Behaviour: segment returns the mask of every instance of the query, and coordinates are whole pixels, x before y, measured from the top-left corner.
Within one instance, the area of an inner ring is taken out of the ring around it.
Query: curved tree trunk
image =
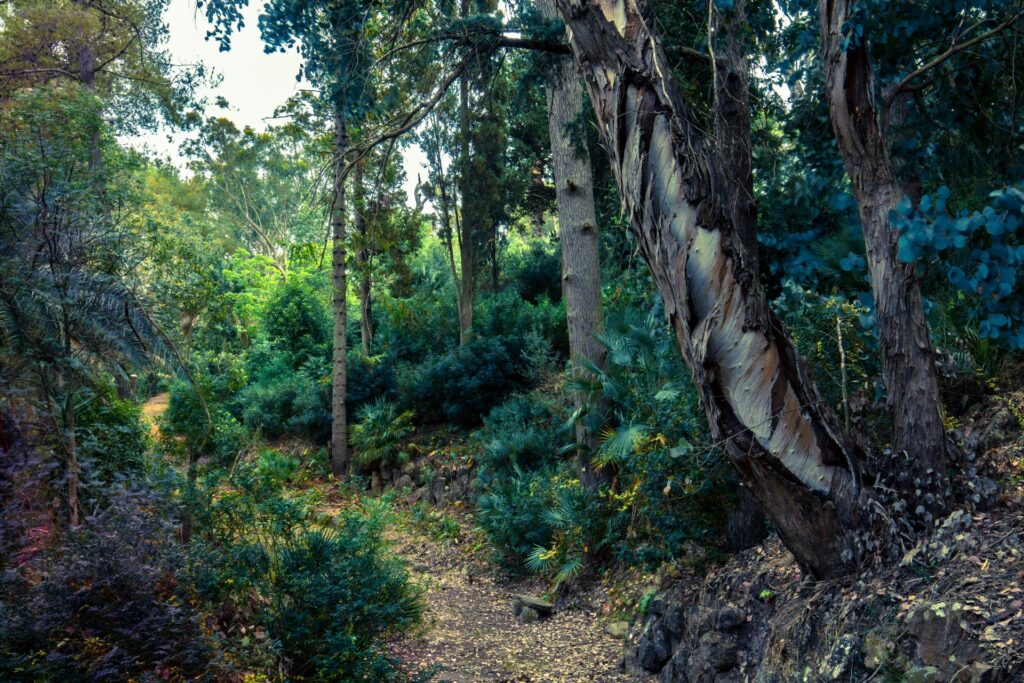
[[[833,414],[806,377],[803,362],[776,317],[769,311],[728,206],[728,190],[714,146],[701,134],[692,112],[679,93],[645,8],[635,0],[557,0],[558,8],[570,31],[570,43],[585,75],[602,138],[608,152],[631,227],[659,289],[683,357],[699,390],[714,437],[724,444],[726,454],[778,528],[781,538],[802,566],[820,577],[846,572],[856,553],[851,532],[859,522],[859,471],[855,454],[840,432]]]
[[[945,507],[947,482],[945,440],[937,375],[915,267],[898,259],[898,235],[889,222],[889,214],[904,196],[888,151],[874,102],[873,73],[865,43],[843,49],[843,28],[848,16],[848,0],[821,0],[820,7],[827,92],[834,131],[858,203],[875,306],[888,410],[892,420],[894,452],[907,458],[906,466],[897,473],[897,482],[912,503],[911,508],[937,515]]]
[[[348,476],[349,464],[346,403],[347,381],[346,355],[347,351],[347,301],[346,270],[346,224],[344,187],[342,173],[348,148],[348,134],[341,114],[336,114],[334,120],[334,178],[332,227],[333,341],[332,364],[332,403],[331,470],[335,478],[343,480]]]
[[[578,66],[569,58],[556,58],[546,78],[547,107],[562,259],[562,290],[566,305],[568,338],[573,378],[588,378],[589,373],[580,361],[585,358],[598,367],[604,367],[607,350],[596,338],[603,330],[599,241],[590,155],[586,147],[571,139],[568,127],[578,120],[583,108],[583,87]],[[578,463],[583,484],[593,489],[600,481],[600,475],[591,467],[590,456],[597,447],[597,434],[588,430],[583,420],[577,419],[575,430],[576,443],[579,447]],[[538,0],[538,7],[546,18],[558,17],[553,0]],[[585,400],[584,393],[576,389],[573,394],[575,409],[580,412]]]

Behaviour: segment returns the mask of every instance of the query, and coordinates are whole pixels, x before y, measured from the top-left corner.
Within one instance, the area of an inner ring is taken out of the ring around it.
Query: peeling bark
[[[567,128],[578,119],[583,107],[583,87],[578,67],[570,58],[557,58],[552,66],[545,83],[562,260],[562,289],[566,307],[568,336],[573,378],[584,378],[590,375],[580,360],[585,358],[598,367],[604,367],[607,350],[597,339],[603,329],[601,291],[599,239],[593,191],[593,178],[589,151],[572,140]],[[575,431],[576,442],[580,449],[578,460],[582,483],[594,489],[601,479],[590,463],[590,455],[596,450],[598,443],[597,434],[589,431],[582,420],[577,420]],[[538,0],[538,7],[546,18],[557,17],[554,0]],[[577,412],[583,408],[585,399],[584,393],[576,389],[572,394]]]
[[[867,262],[875,303],[888,411],[892,419],[894,452],[906,455],[906,468],[895,477],[914,508],[919,505],[933,515],[944,510],[947,483],[945,443],[941,403],[935,363],[914,265],[898,260],[898,236],[888,217],[904,195],[888,150],[874,101],[873,71],[865,43],[843,49],[842,40],[849,7],[847,0],[821,0],[820,7],[826,86],[834,132],[857,200],[866,248]]]
[[[751,491],[764,506],[784,542],[802,566],[821,578],[847,572],[855,555],[852,533],[859,518],[859,472],[856,454],[840,432],[834,415],[808,380],[803,362],[777,318],[769,311],[728,204],[729,183],[723,179],[720,159],[679,93],[645,8],[635,0],[556,0],[569,31],[571,47],[580,63],[631,227],[660,292],[683,357],[700,393],[712,432]]]

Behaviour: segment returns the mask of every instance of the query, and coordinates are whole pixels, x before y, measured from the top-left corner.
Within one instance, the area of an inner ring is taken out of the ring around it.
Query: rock
[[[670,609],[661,620],[662,625],[677,639],[681,639],[684,634],[685,624],[685,606],[681,605],[677,605]]]
[[[614,638],[621,640],[625,639],[629,630],[629,623],[626,621],[614,621],[606,624],[604,629],[605,633]]]
[[[715,626],[717,630],[722,631],[729,632],[737,630],[746,623],[746,616],[737,608],[727,607],[720,610],[717,615]]]
[[[516,602],[520,603],[525,608],[530,608],[534,610],[541,616],[548,616],[553,612],[554,608],[553,604],[538,597],[520,594],[522,595],[516,595]]]
[[[522,606],[521,610],[517,616],[520,623],[529,624],[536,622],[540,619],[539,613],[535,610],[526,606]]]
[[[669,608],[669,603],[663,594],[657,594],[649,600],[647,608],[647,613],[659,616],[665,615]]]
[[[512,601],[512,608],[514,616],[518,617],[521,613],[524,607],[522,602],[517,598]]]
[[[371,474],[371,491],[376,495],[380,495],[382,486],[381,483],[381,476],[378,470],[374,470]]]
[[[994,666],[983,662],[975,662],[967,669],[960,672],[954,680],[960,683],[995,683],[1001,679],[1001,671]]]
[[[409,497],[408,500],[411,504],[421,502],[429,503],[430,492],[428,486],[422,486],[414,491]]]
[[[869,632],[865,637],[862,646],[862,650],[864,654],[864,667],[872,672],[877,669],[887,662],[891,658],[895,648],[895,644],[891,641],[877,635],[873,632]]]
[[[680,647],[674,653],[668,663],[664,666],[659,674],[658,679],[659,683],[689,683],[687,653],[685,649]]]
[[[706,672],[724,672],[732,669],[737,665],[738,645],[733,637],[711,632],[701,637],[694,659],[695,666]]]
[[[843,634],[836,642],[826,659],[818,668],[823,680],[847,680],[854,665],[854,660],[858,650],[858,638],[852,634]]]
[[[669,660],[672,654],[672,645],[667,631],[662,628],[655,622],[648,628],[638,644],[637,657],[637,663],[645,670],[654,673],[659,672]]]
[[[916,613],[910,624],[910,631],[917,640],[917,655],[926,666],[961,669],[963,663],[973,661],[979,655],[979,646],[960,625],[963,618],[960,609],[939,601]]]
[[[431,498],[434,504],[439,507],[443,507],[449,502],[448,493],[449,488],[447,480],[442,477],[438,477],[431,486]]]
[[[395,490],[400,491],[409,489],[410,490],[414,488],[414,482],[411,476],[407,474],[402,474],[396,481],[394,485]]]
[[[906,683],[936,683],[941,680],[941,674],[938,668],[934,666],[915,666],[905,671],[902,680]]]
[[[413,477],[416,472],[416,463],[412,461],[408,461],[402,465],[400,471],[402,475]]]

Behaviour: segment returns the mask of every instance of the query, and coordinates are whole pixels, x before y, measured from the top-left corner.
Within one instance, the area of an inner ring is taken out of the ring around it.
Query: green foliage
[[[167,446],[173,450],[174,437],[182,437],[187,450],[210,456],[214,462],[223,466],[229,466],[248,442],[248,431],[221,403],[217,402],[210,382],[201,383],[210,413],[211,427],[207,436],[207,420],[195,388],[192,384],[182,381],[174,381],[169,388],[169,405],[161,420],[161,434]]]
[[[296,369],[309,362],[320,363],[329,357],[330,321],[323,305],[309,286],[297,283],[293,280],[273,291],[262,317],[262,324],[268,339],[275,348],[285,353],[292,368]]]
[[[386,519],[381,510],[343,511],[326,529],[309,524],[310,514],[302,499],[286,495],[279,484],[292,468],[279,463],[258,465],[255,472],[244,467],[232,481],[209,480],[196,527],[200,532],[190,548],[191,570],[201,594],[215,605],[234,605],[251,612],[255,621],[267,631],[266,646],[290,680],[333,681],[391,680],[396,674],[385,646],[385,638],[417,623],[422,607],[404,564],[387,551],[382,535]]]
[[[123,478],[134,478],[144,473],[145,456],[150,444],[149,427],[143,418],[140,408],[134,402],[113,397],[112,392],[97,393],[85,389],[79,401],[80,406],[76,419],[78,453],[88,485],[84,488],[88,494],[93,487],[99,488]]]
[[[526,472],[516,468],[509,474],[491,479],[477,502],[477,522],[496,551],[498,560],[511,570],[523,569],[526,560],[537,547],[547,548],[554,532],[545,519],[545,512],[553,497],[552,487],[553,471],[549,469]]]
[[[463,426],[474,424],[484,414],[511,393],[526,386],[522,361],[523,344],[521,338],[498,338],[476,339],[421,367],[413,369],[411,373],[400,380],[402,397],[421,419],[430,422],[445,420]]]
[[[323,358],[311,359],[299,367],[294,366],[294,354],[262,341],[251,348],[247,359],[248,371],[251,381],[238,392],[237,399],[243,421],[249,429],[267,438],[275,438],[290,434],[306,438],[322,444],[329,438],[330,420],[330,384],[326,381],[329,371]]]
[[[412,422],[413,414],[408,411],[401,411],[397,405],[381,398],[373,403],[363,405],[357,413],[357,421],[350,427],[350,443],[354,451],[354,461],[365,469],[375,469],[394,466],[408,461],[408,454],[403,449],[414,430]]]
[[[563,442],[569,437],[560,430],[551,403],[528,396],[518,395],[493,408],[484,421],[484,426],[475,434],[483,446],[475,458],[484,475],[512,473],[516,467],[528,470],[535,469],[544,463],[553,461],[559,450],[560,438]]]
[[[924,195],[916,208],[906,201],[892,215],[893,225],[900,230],[899,257],[906,262],[919,261],[942,269],[948,282],[969,300],[968,314],[980,337],[987,339],[1003,339],[1011,349],[1024,349],[1024,317],[1021,313],[1024,296],[1024,285],[1017,276],[1024,266],[1024,245],[1020,242],[1024,231],[1024,190],[1014,187],[1001,188],[989,194],[989,203],[980,210],[969,213],[964,210],[952,216],[948,208],[950,188],[942,186],[933,195]]]

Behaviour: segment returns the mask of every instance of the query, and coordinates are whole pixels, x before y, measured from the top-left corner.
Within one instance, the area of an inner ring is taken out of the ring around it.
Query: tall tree
[[[567,325],[573,377],[579,381],[591,377],[586,363],[602,368],[608,351],[598,340],[603,328],[601,292],[601,270],[598,227],[593,192],[593,180],[590,157],[585,141],[573,140],[572,130],[583,114],[583,87],[579,67],[569,57],[555,56],[548,70],[545,83],[562,260],[562,288],[566,306]],[[583,419],[577,418],[575,429],[582,479],[586,485],[594,487],[598,480],[587,456],[597,448],[597,434]],[[538,0],[538,7],[546,19],[558,18],[554,0]],[[574,405],[578,414],[584,410],[585,393],[578,388],[574,393]]]
[[[744,241],[728,203],[730,184],[724,179],[721,161],[691,107],[680,94],[645,5],[635,0],[557,0],[558,10],[569,28],[570,44],[583,70],[601,135],[609,155],[633,233],[656,282],[684,358],[701,395],[713,434],[724,443],[726,454],[771,517],[785,543],[802,565],[819,577],[843,573],[857,553],[852,532],[859,518],[860,474],[857,455],[841,434],[831,409],[821,401],[780,321],[771,313],[745,253]]]
[[[875,103],[875,78],[866,40],[850,35],[850,3],[846,0],[821,0],[819,5],[827,95],[834,132],[858,204],[875,307],[887,403],[892,423],[894,451],[909,458],[900,468],[899,481],[912,502],[911,509],[935,514],[944,510],[947,483],[945,441],[941,401],[935,359],[914,264],[898,259],[898,234],[888,218],[905,195],[893,164]]]

